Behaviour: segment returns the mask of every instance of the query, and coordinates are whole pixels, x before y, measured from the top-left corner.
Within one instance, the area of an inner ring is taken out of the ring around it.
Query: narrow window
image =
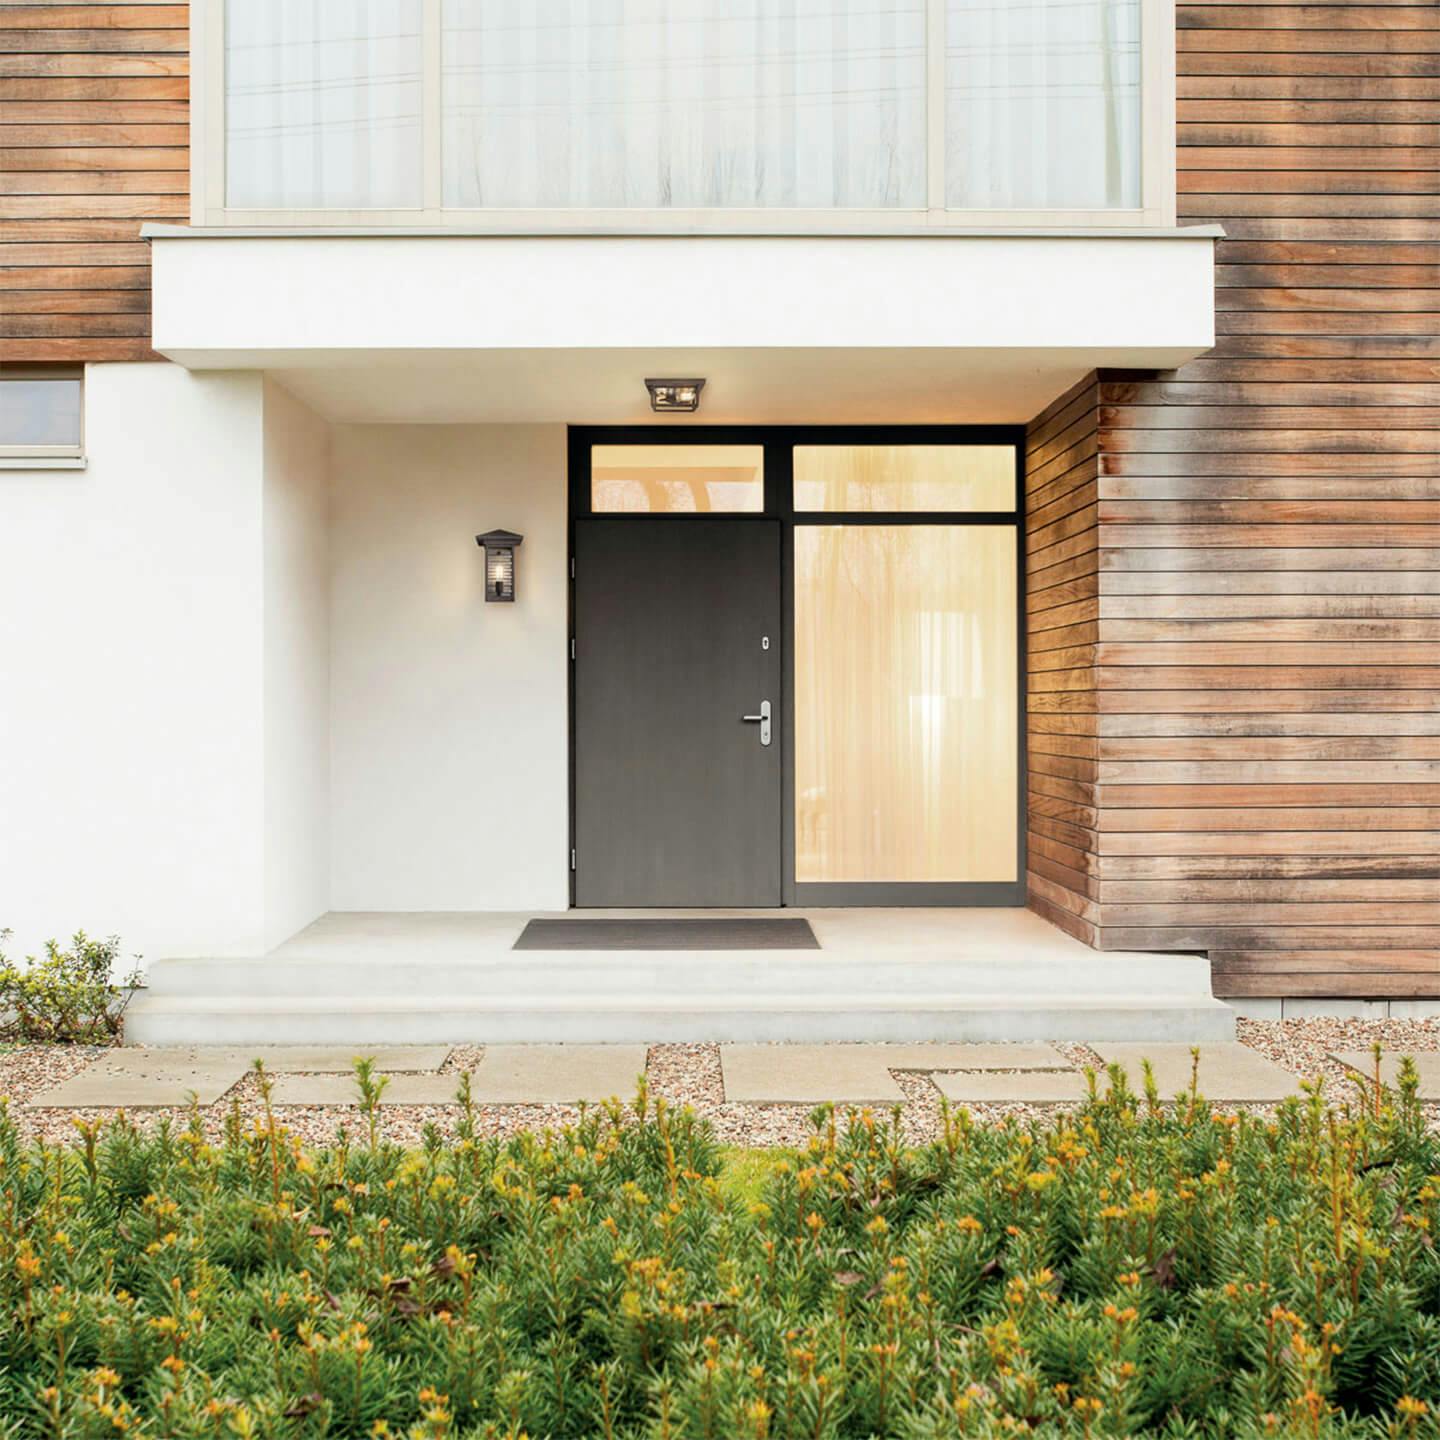
[[[232,0],[226,7],[227,204],[240,209],[330,209],[417,208],[422,202],[422,0]]]
[[[758,513],[764,510],[764,476],[762,445],[672,445],[599,445],[592,447],[591,502],[593,513]]]
[[[75,460],[83,455],[82,398],[83,382],[79,372],[73,371],[19,368],[0,372],[0,458]]]
[[[926,13],[924,0],[783,0],[740,6],[729,0],[549,0],[444,0],[444,204],[456,207],[543,208],[916,208],[925,205]]]
[[[946,55],[946,204],[953,209],[1041,210],[1138,208],[1141,203],[1140,106],[1141,0],[948,0]]]
[[[799,445],[794,450],[795,510],[803,512],[1009,512],[1016,505],[1016,451],[1013,445],[890,445]]]
[[[795,530],[795,880],[801,885],[816,882],[1014,882],[1017,877],[1018,700],[1017,695],[1016,531],[1012,526],[807,524]]]

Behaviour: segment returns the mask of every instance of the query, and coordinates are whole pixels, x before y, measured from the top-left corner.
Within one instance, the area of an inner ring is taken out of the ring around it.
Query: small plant
[[[124,1010],[142,977],[136,969],[117,982],[115,975],[120,956],[120,939],[92,940],[82,931],[76,933],[66,949],[54,940],[47,941],[43,957],[28,957],[22,966],[9,961],[0,952],[0,1038],[25,1042],[107,1044],[119,1039]],[[0,943],[9,938],[9,930],[0,932]]]
[[[379,1107],[383,1094],[389,1083],[389,1077],[377,1071],[372,1057],[357,1057],[353,1062],[354,1073],[361,1106],[367,1118],[371,1150],[375,1150],[379,1141]]]

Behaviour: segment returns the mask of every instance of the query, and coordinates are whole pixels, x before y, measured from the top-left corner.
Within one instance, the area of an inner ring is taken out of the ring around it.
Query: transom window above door
[[[364,0],[196,0],[193,27],[207,140],[196,218],[203,223],[613,225],[628,228],[729,228],[765,220],[821,229],[847,224],[1046,225],[1173,223],[1173,0]]]

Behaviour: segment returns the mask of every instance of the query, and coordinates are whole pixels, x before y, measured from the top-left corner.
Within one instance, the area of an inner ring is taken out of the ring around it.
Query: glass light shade
[[[476,537],[477,544],[483,547],[485,554],[485,601],[509,603],[515,601],[515,551],[523,540],[523,536],[504,530],[496,530]]]

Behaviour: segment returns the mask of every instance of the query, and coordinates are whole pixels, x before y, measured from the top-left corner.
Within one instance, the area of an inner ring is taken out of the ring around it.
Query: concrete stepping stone
[[[1075,1103],[1087,1099],[1088,1089],[1084,1074],[1070,1070],[1039,1070],[1003,1072],[996,1070],[957,1071],[932,1074],[931,1081],[950,1101],[965,1104],[1002,1104],[1009,1103],[1042,1104]]]
[[[261,1059],[271,1074],[319,1073],[334,1072],[352,1074],[356,1058],[370,1058],[378,1070],[388,1074],[400,1072],[432,1072],[440,1070],[449,1056],[451,1047],[447,1045],[416,1045],[391,1047],[343,1046],[295,1046],[259,1047],[249,1051],[229,1047],[233,1052],[245,1055],[248,1067],[257,1058]]]
[[[792,1104],[887,1105],[904,1101],[905,1096],[890,1072],[891,1059],[885,1054],[893,1047],[858,1044],[803,1045],[778,1043],[724,1045],[720,1046],[724,1092],[727,1103],[766,1105]]]
[[[1199,1092],[1209,1101],[1245,1103],[1274,1103],[1299,1092],[1300,1079],[1250,1047],[1237,1042],[1201,1044],[1198,1077]],[[1192,1073],[1192,1046],[1179,1043],[1101,1043],[1094,1046],[1106,1064],[1117,1063],[1124,1067],[1131,1087],[1137,1094],[1143,1091],[1142,1059],[1150,1060],[1161,1099],[1169,1101],[1190,1088]]]
[[[614,1097],[627,1101],[635,1095],[637,1079],[647,1068],[647,1046],[627,1044],[487,1045],[472,1078],[472,1095],[477,1103],[498,1105],[521,1104],[573,1105],[578,1102],[599,1103]]]
[[[1074,1069],[1069,1061],[1050,1045],[1031,1042],[1004,1042],[1000,1043],[963,1043],[883,1046],[887,1056],[886,1063],[893,1069],[985,1071],[995,1070],[1037,1071]],[[913,1053],[915,1063],[908,1062]],[[903,1058],[889,1058],[892,1054]]]
[[[277,1106],[359,1106],[360,1094],[353,1075],[316,1073],[312,1074],[277,1074],[273,1085],[271,1102]],[[398,1073],[390,1076],[378,1102],[382,1106],[455,1104],[460,1078],[458,1073]]]
[[[727,1103],[784,1104],[890,1105],[906,1098],[891,1072],[898,1070],[930,1072],[941,1070],[1064,1070],[1067,1062],[1051,1047],[1040,1044],[806,1044],[721,1045],[722,1072]]]
[[[354,1061],[362,1056],[374,1060],[376,1068],[386,1073],[440,1070],[451,1052],[449,1044],[400,1046],[185,1046],[123,1047],[101,1058],[121,1065],[133,1060],[151,1065],[198,1065],[229,1066],[238,1064],[248,1072],[256,1059],[261,1059],[271,1074],[318,1073],[353,1073]]]
[[[229,1051],[211,1051],[201,1048],[152,1050],[116,1049],[98,1058],[74,1076],[31,1097],[27,1108],[58,1108],[113,1109],[187,1106],[193,1097],[201,1106],[214,1103],[244,1077],[249,1064]]]
[[[1392,1088],[1397,1087],[1402,1060],[1407,1054],[1414,1060],[1420,1079],[1418,1095],[1423,1100],[1440,1100],[1440,1051],[1406,1051],[1402,1049],[1392,1053],[1387,1051],[1381,1055],[1381,1082]],[[1331,1058],[1359,1073],[1368,1080],[1374,1075],[1374,1059],[1369,1051],[1332,1052]]]

